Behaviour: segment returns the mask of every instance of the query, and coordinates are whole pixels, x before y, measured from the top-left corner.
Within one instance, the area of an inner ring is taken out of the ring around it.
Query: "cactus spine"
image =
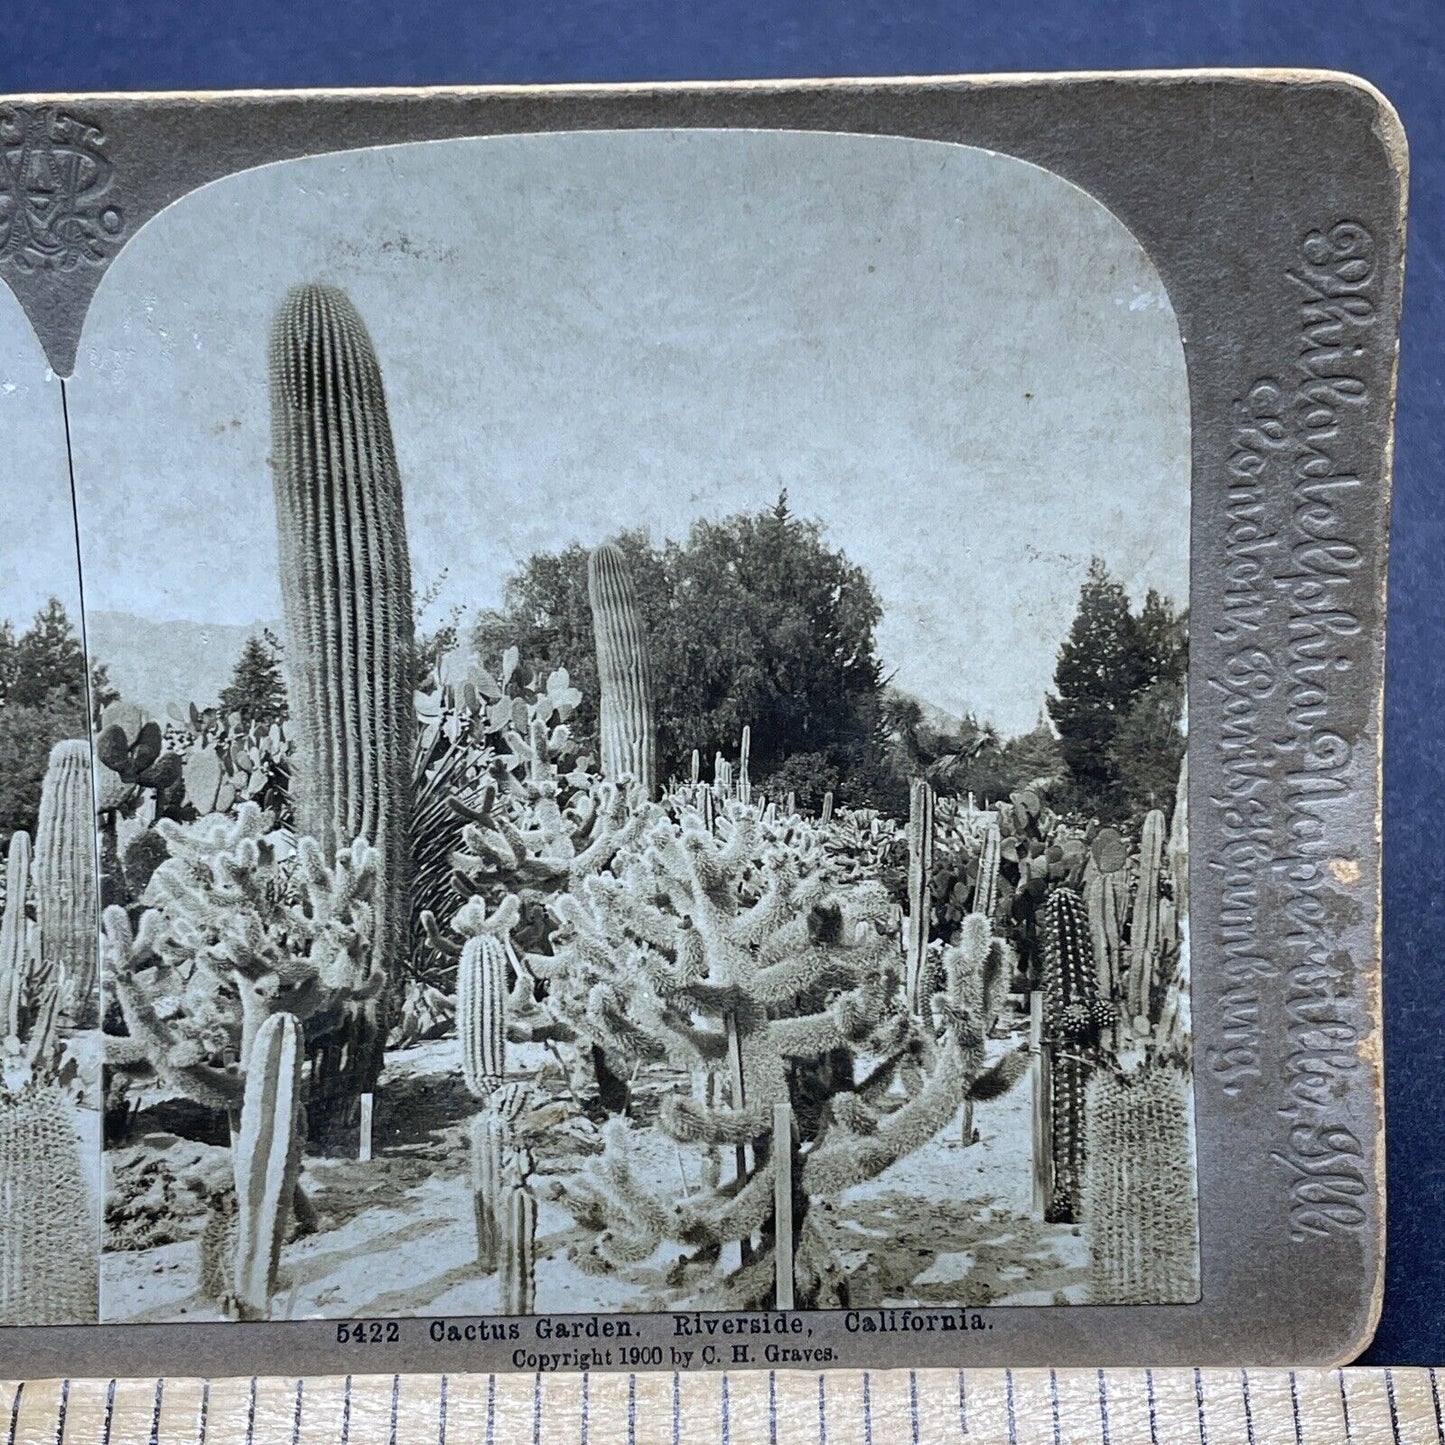
[[[25,996],[29,966],[28,933],[25,906],[31,863],[30,837],[25,831],[17,830],[10,839],[7,857],[4,913],[0,921],[0,1039],[19,1036],[21,1025],[21,1007]]]
[[[1163,812],[1155,808],[1146,815],[1141,832],[1139,874],[1131,923],[1127,1013],[1137,1033],[1147,1033],[1151,1022],[1153,993],[1164,940],[1160,885],[1165,843],[1165,824]]]
[[[506,1005],[507,957],[504,944],[493,934],[480,934],[466,940],[458,967],[457,1030],[462,1049],[463,1074],[468,1090],[476,1097],[485,1099],[502,1084],[506,1069]]]
[[[502,1310],[505,1315],[523,1315],[532,1313],[535,1305],[535,1253],[537,1218],[537,1201],[527,1189],[515,1187],[508,1191],[503,1206]]]
[[[921,1012],[928,987],[926,960],[930,928],[934,798],[932,787],[925,780],[915,779],[910,786],[910,816],[908,828],[907,917],[905,921],[905,959],[910,998],[915,1012]]]
[[[85,740],[62,740],[53,747],[43,783],[37,829],[34,868],[40,954],[38,972],[42,985],[63,988],[62,1023],[71,1027],[94,1018],[98,1012],[96,990],[99,941],[98,895],[90,745]],[[56,970],[63,970],[63,979],[56,979]]]
[[[0,1087],[0,1279],[0,1325],[36,1325],[90,1323],[98,1319],[98,1273],[99,1239],[71,1106],[62,1090],[54,1085],[31,1086],[12,1098]]]
[[[629,571],[620,548],[605,542],[591,552],[588,564],[588,590],[593,622],[600,687],[600,719],[602,770],[609,779],[631,775],[641,795],[650,800],[655,794],[657,763],[656,727],[648,648]]]
[[[1154,1063],[1127,1077],[1101,1071],[1087,1085],[1087,1127],[1090,1142],[1083,1189],[1086,1216],[1092,1237],[1092,1301],[1097,1304],[1188,1303],[1198,1298],[1197,1249],[1198,1221],[1190,1116],[1190,1085],[1185,1069]]]
[[[275,502],[287,647],[288,692],[295,733],[294,798],[298,833],[316,838],[327,856],[363,835],[380,853],[373,956],[380,968],[391,970],[407,946],[411,770],[414,736],[412,584],[401,485],[378,361],[366,328],[346,294],[336,288],[313,284],[292,288],[278,312],[269,343]],[[380,1066],[379,1049],[359,1068],[364,1075]]]
[[[1092,1046],[1100,1028],[1112,1020],[1112,1011],[1105,1008],[1100,998],[1087,914],[1080,896],[1068,888],[1057,888],[1049,897],[1044,909],[1045,1037],[1051,1048],[1054,1195],[1046,1217],[1055,1222],[1073,1222],[1079,1209],[1085,1149],[1085,1089],[1091,1069]]]
[[[268,1018],[257,1033],[248,1064],[240,1127],[232,1153],[238,1208],[233,1298],[239,1319],[266,1320],[276,1283],[277,1268],[299,1174],[300,1142],[298,1129],[303,1043],[300,1022],[290,1013],[277,1013]]]
[[[500,1116],[488,1109],[473,1117],[469,1128],[471,1177],[477,1245],[477,1261],[482,1270],[489,1273],[498,1269],[502,1262],[503,1159],[507,1125]]]

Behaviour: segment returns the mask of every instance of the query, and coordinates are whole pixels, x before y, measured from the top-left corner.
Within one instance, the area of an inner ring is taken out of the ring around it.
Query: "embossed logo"
[[[50,107],[0,107],[0,262],[24,271],[47,270],[68,271],[83,263],[98,263],[107,259],[124,225],[121,209],[106,199],[113,179],[113,166],[105,151],[105,137],[100,128],[66,111]]]

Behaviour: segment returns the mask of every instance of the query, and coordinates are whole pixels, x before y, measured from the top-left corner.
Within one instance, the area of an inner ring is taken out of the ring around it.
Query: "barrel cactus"
[[[91,773],[91,748],[85,740],[62,740],[53,747],[43,783],[37,830],[34,867],[40,955],[37,969],[44,983],[54,979],[62,991],[61,1023],[73,1027],[93,1022],[98,1015],[97,978],[99,943],[98,888]]]
[[[275,504],[285,625],[288,694],[295,744],[293,787],[297,833],[317,839],[326,855],[362,836],[380,855],[372,954],[379,967],[393,973],[409,945],[409,824],[414,733],[414,627],[411,577],[402,490],[379,365],[365,325],[346,294],[332,287],[308,283],[290,290],[275,320],[269,348]],[[381,1064],[379,1029],[359,1040],[342,1091],[356,1095],[373,1085]]]
[[[1189,1076],[1185,1068],[1155,1062],[1126,1075],[1100,1070],[1087,1084],[1086,1116],[1089,1147],[1083,1182],[1084,1215],[1092,1240],[1092,1304],[1169,1304],[1194,1302],[1199,1296],[1198,1255],[1198,1209],[1192,1141]]]
[[[0,1325],[37,1325],[91,1323],[98,1319],[98,1232],[71,1105],[63,1091],[55,1085],[30,1083],[12,1096],[0,1080],[0,1291]]]
[[[602,769],[607,778],[632,777],[641,795],[650,800],[655,794],[657,775],[657,741],[651,673],[646,639],[626,558],[616,545],[606,542],[592,551],[588,564],[588,588],[593,620],[600,689],[600,718]]]

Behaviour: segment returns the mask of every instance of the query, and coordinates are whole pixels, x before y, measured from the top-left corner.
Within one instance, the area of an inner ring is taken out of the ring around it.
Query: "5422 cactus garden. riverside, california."
[[[0,938],[0,1191],[9,1211],[0,1254],[0,1322],[250,1320],[400,1315],[1191,1301],[1199,1286],[1190,1042],[1185,616],[1152,590],[1137,609],[1102,559],[1090,564],[1037,726],[1014,737],[911,696],[882,667],[875,632],[884,614],[870,576],[788,503],[699,518],[684,542],[598,525],[517,563],[500,606],[428,621],[429,591],[414,584],[402,446],[369,327],[345,290],[308,282],[275,299],[269,348],[270,482],[282,616],[250,636],[227,689],[178,701],[119,695],[93,658],[82,726],[55,740],[29,826],[10,831]],[[974,638],[963,622],[954,640],[962,667]]]

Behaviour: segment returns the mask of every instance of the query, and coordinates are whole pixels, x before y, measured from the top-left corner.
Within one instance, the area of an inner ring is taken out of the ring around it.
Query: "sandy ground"
[[[461,1084],[455,1040],[442,1040],[392,1054],[378,1096],[374,1160],[307,1157],[302,1179],[322,1219],[319,1232],[286,1245],[275,1314],[290,1318],[500,1313],[498,1280],[477,1270],[465,1127],[476,1106]],[[905,1304],[1036,1304],[1082,1302],[1087,1295],[1088,1242],[1071,1226],[1046,1225],[1030,1220],[1030,1092],[1026,1079],[1006,1097],[976,1107],[977,1142],[963,1148],[959,1118],[918,1151],[836,1201],[841,1231],[857,1243],[839,1251],[853,1306]],[[102,1270],[102,1316],[114,1322],[219,1318],[198,1290],[198,1243],[205,1213],[197,1191],[171,1190],[167,1198],[189,1200],[184,1218],[163,1204],[168,1242],[127,1248],[146,1239],[145,1230],[112,1227]],[[667,1276],[679,1249],[668,1244],[624,1276],[586,1274],[566,1257],[565,1246],[577,1233],[570,1214],[544,1197],[539,1208],[536,1309],[543,1313],[685,1308],[691,1302]],[[549,1181],[577,1171],[599,1144],[595,1128],[579,1117],[556,1067],[541,1049],[513,1049],[518,1078],[541,1073],[538,1088],[552,1102],[534,1143],[540,1194]],[[139,1167],[150,1164],[153,1194],[157,1159],[170,1158],[172,1173],[218,1182],[229,1168],[226,1150],[154,1132],[108,1156],[108,1188],[135,1187]],[[700,1178],[701,1158],[654,1133],[642,1132],[637,1165],[669,1199]],[[656,1095],[677,1085],[665,1075],[639,1080],[641,1120],[655,1110]],[[992,1046],[1001,1051],[1017,1045],[1012,1037]]]

